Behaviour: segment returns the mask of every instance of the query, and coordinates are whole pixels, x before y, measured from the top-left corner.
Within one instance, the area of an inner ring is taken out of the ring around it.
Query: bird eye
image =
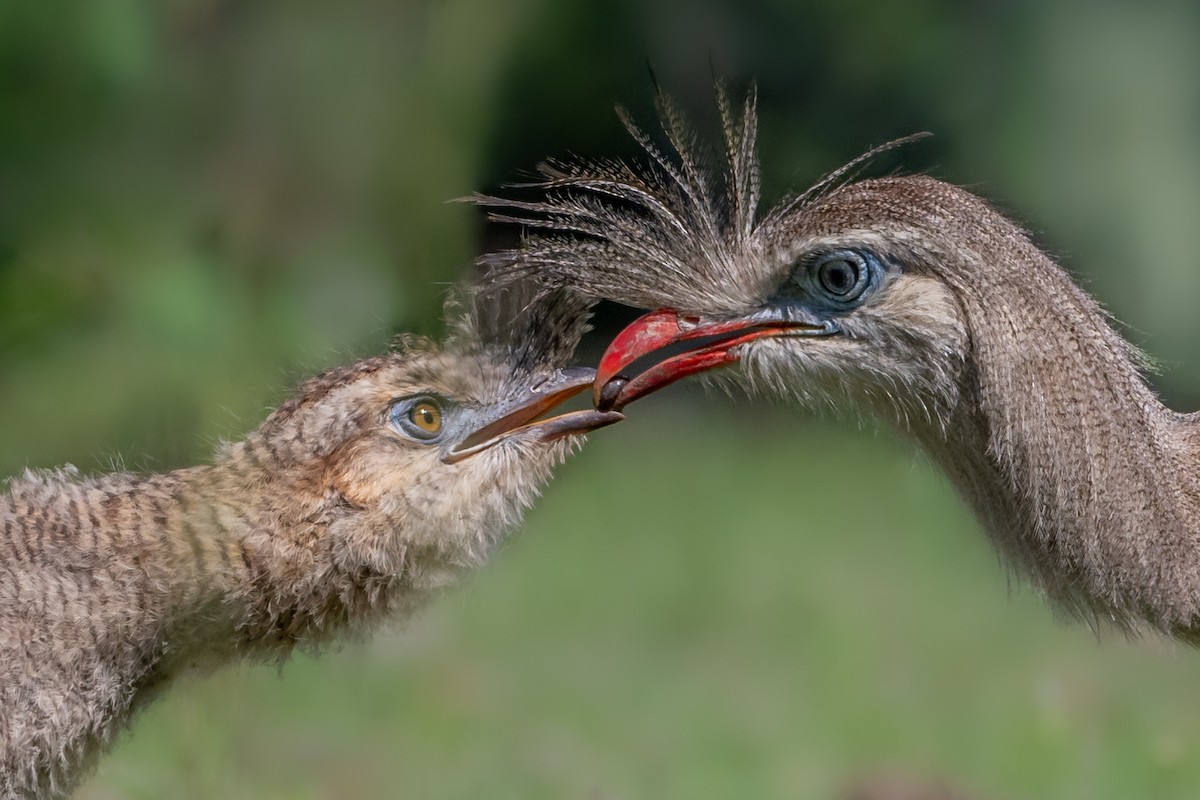
[[[427,442],[435,440],[441,435],[443,429],[444,413],[442,405],[437,399],[429,397],[406,398],[394,403],[389,415],[392,425],[401,433],[418,440]]]
[[[871,271],[869,262],[863,255],[855,251],[839,251],[820,255],[810,263],[810,285],[821,297],[842,307],[852,304],[863,296],[871,283]]]
[[[407,415],[411,423],[423,431],[435,436],[440,430],[442,424],[440,408],[431,402],[423,401],[412,408]]]

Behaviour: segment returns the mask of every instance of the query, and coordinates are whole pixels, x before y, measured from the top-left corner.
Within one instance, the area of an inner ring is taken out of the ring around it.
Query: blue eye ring
[[[828,295],[844,300],[854,299],[866,285],[866,270],[855,260],[839,256],[823,259],[816,265],[816,276],[822,290]]]
[[[445,431],[446,415],[446,403],[439,398],[429,395],[419,395],[396,400],[391,406],[388,413],[388,420],[393,429],[406,437],[422,443],[434,443],[441,439]]]
[[[858,250],[841,249],[820,253],[810,258],[806,266],[806,281],[809,291],[814,298],[835,309],[848,309],[857,306],[865,296],[880,280],[881,267],[873,254]]]

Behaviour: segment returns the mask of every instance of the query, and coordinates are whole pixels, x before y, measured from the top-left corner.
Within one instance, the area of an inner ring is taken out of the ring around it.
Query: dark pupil
[[[434,415],[431,409],[427,407],[423,407],[418,410],[420,417],[420,421],[426,425],[431,426],[435,423]]]
[[[832,294],[844,295],[851,291],[857,282],[857,272],[854,266],[848,260],[839,259],[822,264],[820,271],[820,278],[822,286]]]

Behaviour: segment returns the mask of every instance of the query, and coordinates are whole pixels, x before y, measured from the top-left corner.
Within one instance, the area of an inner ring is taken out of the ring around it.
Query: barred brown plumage
[[[86,478],[71,467],[14,478],[0,504],[0,797],[56,797],[67,793],[118,731],[184,670],[207,669],[238,658],[283,659],[296,647],[316,648],[342,632],[368,630],[381,620],[410,612],[465,572],[479,566],[515,524],[580,434],[621,419],[620,413],[582,410],[539,421],[537,417],[590,385],[593,370],[563,369],[585,327],[588,305],[566,294],[533,302],[519,295],[450,314],[455,330],[444,344],[405,338],[394,351],[327,372],[307,382],[243,440],[223,447],[212,464],[155,475],[110,474]],[[405,415],[417,401],[438,409],[435,421],[416,428]]]

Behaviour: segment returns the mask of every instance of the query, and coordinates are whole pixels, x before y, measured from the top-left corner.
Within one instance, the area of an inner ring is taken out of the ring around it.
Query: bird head
[[[654,310],[622,331],[607,349],[598,368],[593,400],[598,408],[615,409],[686,376],[735,362],[744,368],[733,377],[742,385],[772,389],[809,403],[842,408],[866,406],[903,420],[940,418],[939,409],[955,406],[971,344],[962,294],[1004,279],[982,256],[990,250],[989,237],[1006,237],[1013,247],[1025,241],[1018,229],[969,193],[925,176],[901,177],[849,182],[849,177],[875,150],[761,216],[757,215],[759,176],[754,147],[756,128],[753,94],[738,115],[719,91],[727,165],[718,175],[698,151],[679,114],[663,99],[662,119],[670,149],[664,151],[630,121],[625,124],[647,152],[646,164],[635,167],[618,162],[542,165],[544,196],[535,202],[480,197],[498,219],[523,223],[530,231],[520,248],[483,257],[493,282],[534,275],[545,287],[569,287],[590,296]]]
[[[979,201],[955,188],[923,176],[865,181],[837,188],[754,229],[744,243],[729,241],[719,268],[698,262],[685,299],[666,297],[666,280],[647,279],[643,301],[650,299],[650,287],[659,288],[654,310],[622,330],[609,346],[598,365],[594,396],[597,407],[615,409],[688,375],[735,362],[743,367],[739,382],[785,394],[806,404],[873,411],[912,422],[914,415],[933,422],[956,403],[970,343],[967,322],[958,292],[964,276],[953,273],[974,266],[960,239],[950,244],[943,227],[987,211]]]
[[[244,442],[234,447],[242,458],[265,464],[254,473],[264,481],[262,491],[287,530],[319,529],[320,538],[348,549],[345,560],[387,574],[424,547],[441,567],[477,566],[500,536],[513,526],[557,465],[584,433],[622,419],[618,412],[587,409],[544,418],[547,413],[591,385],[594,370],[565,367],[586,324],[588,304],[562,293],[532,302],[509,297],[474,298],[474,308],[451,313],[451,332],[443,344],[416,338],[403,338],[392,352],[332,370],[305,383]]]

